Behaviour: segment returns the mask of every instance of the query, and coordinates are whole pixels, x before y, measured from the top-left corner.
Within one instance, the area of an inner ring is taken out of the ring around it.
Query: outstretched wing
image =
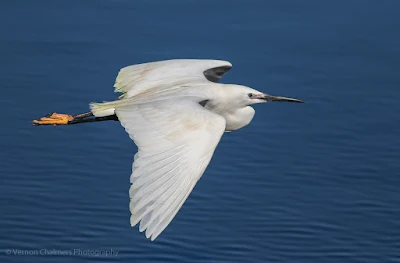
[[[167,87],[181,85],[187,83],[203,82],[206,81],[218,82],[222,75],[228,71],[233,65],[227,61],[215,60],[179,59],[176,59],[174,60],[169,60],[133,65],[121,69],[114,84],[115,92],[120,92],[124,94],[120,97],[131,97],[153,88]]]
[[[116,107],[116,114],[122,125],[138,147],[138,151],[135,156],[132,169],[130,195],[131,226],[133,226],[140,222],[139,231],[146,231],[146,237],[153,240],[167,227],[178,211],[209,164],[215,149],[225,129],[225,118],[205,109],[196,102],[188,100],[165,100],[148,103],[135,104]]]

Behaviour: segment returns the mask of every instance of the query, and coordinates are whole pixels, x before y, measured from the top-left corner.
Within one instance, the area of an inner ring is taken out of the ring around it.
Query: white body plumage
[[[97,118],[115,114],[139,149],[134,159],[131,177],[130,199],[131,225],[133,226],[140,222],[140,231],[146,231],[146,237],[154,239],[164,230],[174,217],[205,170],[224,131],[231,131],[239,129],[249,124],[256,111],[249,105],[273,100],[299,102],[294,99],[271,96],[245,86],[217,83],[220,77],[233,66],[229,62],[216,60],[185,60],[162,61],[135,65],[121,69],[115,84],[115,91],[123,93],[118,101],[90,104],[92,112]]]

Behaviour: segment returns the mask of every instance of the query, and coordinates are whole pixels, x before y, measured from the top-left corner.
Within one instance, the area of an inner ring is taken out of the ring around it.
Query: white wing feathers
[[[164,230],[174,217],[188,196],[208,165],[216,147],[225,129],[225,118],[205,109],[198,104],[200,97],[204,98],[203,85],[214,85],[207,80],[216,81],[232,66],[229,62],[216,60],[190,60],[184,59],[154,62],[130,66],[122,69],[119,73],[114,86],[116,92],[122,92],[121,100],[103,103],[94,103],[90,105],[92,112],[96,117],[106,116],[115,113],[124,128],[138,147],[138,152],[135,156],[132,169],[130,195],[131,225],[133,226],[140,222],[139,231],[146,231],[146,237],[153,240]],[[199,87],[198,91],[192,87]]]
[[[207,81],[203,73],[209,69],[219,67],[232,67],[231,63],[226,61],[214,60],[179,59],[170,60],[146,63],[129,66],[121,69],[114,84],[115,92],[120,92],[124,94],[120,97],[131,97],[155,87],[159,88],[160,87],[166,88],[183,84],[188,83],[202,82]]]
[[[131,225],[133,226],[140,222],[140,231],[146,231],[146,237],[153,240],[164,230],[174,217],[205,170],[225,129],[225,119],[203,108],[196,101],[173,99],[146,103],[117,106],[115,111],[122,125],[139,149],[134,158],[131,179],[130,197]]]
[[[229,68],[218,73],[220,77],[233,65],[226,61],[214,60],[178,59],[170,60],[146,63],[129,66],[121,69],[114,84],[115,92],[119,92],[123,93],[117,101],[101,103],[91,103],[90,107],[95,117],[103,117],[115,114],[115,107],[139,102],[145,100],[153,99],[158,96],[164,98],[168,95],[177,93],[178,89],[185,85],[206,85],[211,84],[204,75],[204,72],[211,69],[223,67]]]

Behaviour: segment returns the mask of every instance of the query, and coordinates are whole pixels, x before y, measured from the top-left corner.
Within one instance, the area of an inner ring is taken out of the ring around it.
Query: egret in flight
[[[217,60],[178,59],[133,65],[121,69],[114,84],[115,92],[123,93],[116,101],[90,104],[90,112],[74,115],[53,113],[32,122],[37,125],[66,125],[109,120],[119,121],[139,149],[134,158],[130,180],[131,184],[129,192],[131,217],[130,222],[132,227],[140,222],[139,230],[152,240],[156,239],[173,219],[204,172],[210,161],[223,133],[240,129],[249,124],[256,111],[250,106],[257,103],[274,102],[288,102],[301,103],[302,101],[292,98],[269,95],[246,86],[217,83],[220,79],[232,66],[230,62]]]

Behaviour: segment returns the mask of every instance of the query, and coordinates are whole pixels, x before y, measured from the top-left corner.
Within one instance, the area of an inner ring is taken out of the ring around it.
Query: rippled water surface
[[[102,0],[95,1],[3,0],[0,4],[0,108],[1,112],[0,147],[0,262],[84,262],[88,261],[149,262],[400,262],[400,73],[400,2],[395,0],[375,1],[319,1],[315,0],[255,1],[172,1]],[[51,111],[77,113],[87,111],[89,102],[115,99],[112,84],[119,68],[131,64],[170,58],[212,58],[228,60],[235,66],[224,78],[225,83],[241,83],[271,94],[297,97],[306,100],[306,104],[272,104],[255,106],[257,113],[251,125],[239,131],[225,134],[209,167],[174,220],[155,242],[151,242],[129,224],[128,193],[131,164],[136,148],[117,121],[62,127],[32,127],[30,120]],[[119,251],[118,256],[90,255],[80,251],[111,251]],[[66,251],[64,255],[49,255],[55,251]],[[16,255],[19,253],[36,253],[40,255]]]

